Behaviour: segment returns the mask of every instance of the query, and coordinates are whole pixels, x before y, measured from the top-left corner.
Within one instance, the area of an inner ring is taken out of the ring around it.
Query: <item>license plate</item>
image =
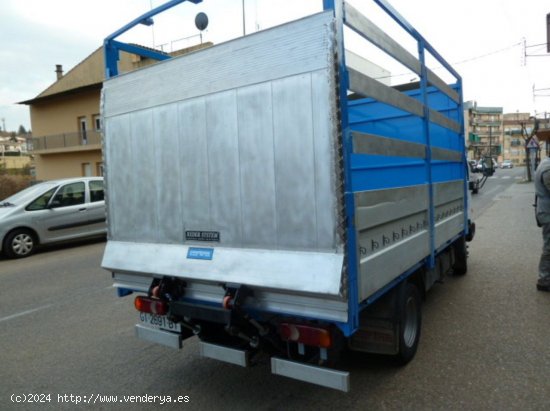
[[[139,319],[141,323],[153,328],[157,328],[168,331],[177,332],[181,332],[181,325],[170,320],[169,320],[167,316],[146,313],[140,312],[139,315]]]

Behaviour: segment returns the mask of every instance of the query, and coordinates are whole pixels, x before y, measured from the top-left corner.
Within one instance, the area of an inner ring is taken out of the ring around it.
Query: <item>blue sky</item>
[[[522,40],[529,46],[546,42],[545,14],[550,13],[550,3],[542,0],[463,0],[459,2],[438,0],[390,0],[391,4],[453,65],[463,78],[465,100],[476,100],[481,106],[503,106],[506,112],[550,112],[550,97],[533,98],[533,85],[538,89],[550,88],[550,60],[544,46],[528,47],[527,54],[546,54],[542,56],[522,58]],[[103,38],[151,8],[162,4],[164,0],[3,0],[2,4],[0,34],[0,118],[4,119],[7,130],[16,130],[21,125],[31,129],[28,107],[13,103],[33,98],[55,81],[55,64],[62,64],[66,73],[103,43]],[[196,12],[205,11],[211,20],[203,40],[217,43],[242,34],[242,0],[205,0],[201,5],[184,4],[157,18],[153,28],[138,27],[122,39],[150,46],[161,46],[166,50],[183,47],[199,40],[193,23]],[[248,33],[284,22],[321,9],[321,0],[245,0],[246,29]],[[360,8],[376,22],[388,29],[413,52],[415,47],[400,30],[379,17],[371,0],[350,0],[355,7]],[[414,80],[414,76],[402,67],[377,58],[373,52],[372,59],[391,70],[393,84]],[[358,42],[351,45],[357,50],[369,50]],[[435,71],[445,76],[434,63]]]

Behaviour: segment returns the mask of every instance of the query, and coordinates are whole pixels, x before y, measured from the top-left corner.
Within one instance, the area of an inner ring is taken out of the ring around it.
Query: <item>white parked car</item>
[[[513,162],[510,160],[504,160],[501,164],[501,168],[513,168]]]
[[[19,258],[29,256],[40,245],[101,236],[106,236],[106,225],[103,177],[84,177],[80,178],[65,179],[45,182],[34,185],[0,201],[0,251],[10,258]]]

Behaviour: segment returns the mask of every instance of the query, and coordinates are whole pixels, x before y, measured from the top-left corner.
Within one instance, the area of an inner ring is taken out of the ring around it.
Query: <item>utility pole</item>
[[[491,168],[493,165],[493,126],[489,126],[489,156],[491,159]]]
[[[243,28],[243,36],[247,35],[246,34],[245,23],[245,0],[242,0],[242,10]]]

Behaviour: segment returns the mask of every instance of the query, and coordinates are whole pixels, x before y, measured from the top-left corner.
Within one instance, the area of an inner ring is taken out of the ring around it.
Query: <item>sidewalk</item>
[[[542,230],[536,226],[534,215],[534,183],[521,182],[514,184],[498,196],[494,204],[483,212],[476,222],[477,230],[475,238],[469,245],[469,269],[465,281],[457,281],[452,285],[461,287],[460,302],[465,310],[460,333],[462,361],[466,362],[473,368],[467,372],[472,383],[470,395],[477,392],[490,409],[550,409],[550,293],[537,291],[538,263],[542,247]]]

